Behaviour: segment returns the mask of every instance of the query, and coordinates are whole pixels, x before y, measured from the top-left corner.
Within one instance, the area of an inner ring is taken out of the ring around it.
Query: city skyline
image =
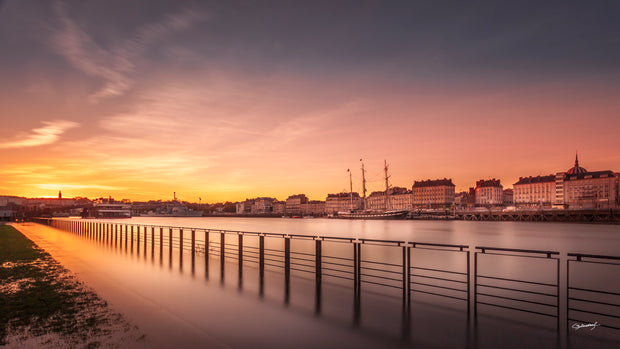
[[[173,192],[189,202],[240,201],[250,197],[273,196],[282,199],[299,192],[323,201],[327,194],[349,190],[348,167],[353,173],[354,191],[361,192],[360,157],[366,165],[369,192],[383,189],[383,159],[389,161],[392,185],[410,187],[414,180],[452,178],[458,192],[473,186],[478,179],[498,178],[508,188],[522,176],[550,175],[571,168],[577,149],[581,165],[589,170],[619,170],[620,88],[620,26],[611,14],[620,10],[616,2],[589,4],[523,2],[518,4],[481,2],[471,5],[459,3],[368,2],[361,6],[326,2],[300,5],[283,2],[254,3],[161,1],[125,3],[116,1],[102,3],[2,1],[0,5],[0,68],[3,78],[0,84],[0,195],[35,197],[58,195],[125,198],[138,201],[171,197]]]

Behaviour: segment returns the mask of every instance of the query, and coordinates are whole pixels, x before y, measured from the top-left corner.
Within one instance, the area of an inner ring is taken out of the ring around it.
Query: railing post
[[[135,226],[131,225],[131,235],[130,239],[131,247],[130,247],[132,252],[133,252],[134,238],[134,227]]]
[[[225,269],[225,234],[224,232],[220,232],[220,274],[221,280],[220,278],[221,283],[224,283],[224,279],[225,277],[224,273]]]
[[[208,279],[209,277],[209,242],[210,234],[209,230],[205,230],[205,243],[204,247],[205,257],[205,278]]]
[[[183,230],[181,227],[179,230],[179,257],[180,269],[182,269],[183,265]]]
[[[474,250],[474,270],[473,283],[474,281],[473,289],[474,287],[473,296],[473,311],[474,321],[477,322],[477,276],[478,256],[478,252]]]
[[[238,279],[238,288],[242,290],[243,282],[243,233],[238,233],[238,274],[239,272]]]
[[[284,257],[285,267],[284,271],[285,273],[285,304],[288,305],[290,301],[290,242],[291,238],[289,237],[285,237],[285,253]]]
[[[193,275],[195,271],[195,229],[192,229],[191,232],[191,271]]]
[[[470,318],[471,308],[471,287],[470,272],[471,274],[470,267],[470,256],[471,252],[467,251],[467,302],[467,310],[468,322]]]
[[[264,294],[264,235],[260,235],[259,238],[259,294],[262,298]]]
[[[151,251],[152,259],[154,259],[154,255],[155,237],[155,228],[153,225],[151,228]]]
[[[403,306],[404,308],[407,304],[408,284],[409,286],[408,277],[407,252],[407,246],[403,246],[402,249],[402,279],[403,285],[402,283],[403,291]]]
[[[556,260],[557,272],[557,277],[556,281],[557,283],[557,304],[556,302],[557,308],[557,314],[556,312],[557,318],[557,332],[560,333],[560,299],[561,295],[560,290],[560,260],[559,255]]]
[[[159,236],[160,254],[160,263],[163,256],[163,227],[160,227]]]
[[[144,251],[143,249],[144,255],[145,260],[147,257],[147,245],[148,241],[147,237],[148,231],[148,227],[146,226],[144,226],[144,247],[143,245]]]
[[[569,288],[570,290],[570,256],[568,256],[566,263],[566,280],[565,307],[564,307],[566,310],[565,315],[566,321],[564,322],[566,327],[566,335],[568,335],[569,323],[569,318],[568,314],[569,310],[568,310],[570,299]]]
[[[172,257],[173,239],[173,229],[171,228],[169,228],[169,249],[170,265],[172,262]]]
[[[191,232],[191,251],[192,261],[192,265],[194,264],[195,256],[195,229],[192,229]]]
[[[354,273],[353,271],[354,277],[354,325],[358,326],[360,324],[361,314],[361,290],[360,292],[361,284],[361,261],[360,254],[361,250],[359,242],[353,242],[354,254]]]
[[[322,241],[318,236],[315,240],[315,313],[320,315],[321,311],[321,302],[322,280]]]

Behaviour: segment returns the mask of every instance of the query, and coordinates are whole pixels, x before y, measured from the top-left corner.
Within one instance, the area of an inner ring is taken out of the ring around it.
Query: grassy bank
[[[114,342],[138,339],[137,330],[126,322],[122,316],[110,310],[107,304],[94,293],[83,285],[47,253],[39,248],[13,227],[0,224],[0,345],[64,347],[84,347],[93,348],[101,346],[115,346]]]

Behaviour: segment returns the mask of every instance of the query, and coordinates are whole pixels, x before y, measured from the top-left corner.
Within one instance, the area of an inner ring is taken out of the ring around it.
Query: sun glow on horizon
[[[609,44],[617,31],[617,21],[610,22],[604,5],[587,18],[569,4],[563,13],[541,6],[535,16],[558,15],[564,20],[542,22],[530,12],[511,5],[496,9],[505,21],[501,27],[485,12],[471,12],[471,21],[452,21],[462,15],[458,6],[449,8],[433,5],[420,12],[415,4],[376,4],[378,11],[354,10],[345,4],[292,5],[267,6],[259,15],[235,3],[171,2],[165,6],[153,6],[137,1],[134,14],[115,2],[35,6],[11,0],[2,2],[0,21],[0,68],[3,78],[0,82],[0,194],[33,197],[50,196],[111,197],[143,201],[170,198],[175,191],[186,201],[219,202],[266,196],[284,200],[290,195],[304,193],[312,200],[324,200],[327,194],[350,190],[346,168],[353,172],[353,191],[362,191],[358,159],[365,160],[369,192],[383,190],[383,160],[391,164],[391,185],[410,188],[415,180],[451,178],[457,191],[466,190],[480,179],[498,178],[507,189],[522,176],[549,175],[569,168],[576,147],[586,168],[620,171],[620,103],[616,95],[620,88],[619,51]],[[584,20],[593,30],[580,32],[572,24]],[[48,25],[23,26],[24,21]],[[306,18],[323,18],[320,24]],[[323,17],[333,10],[340,15]]]

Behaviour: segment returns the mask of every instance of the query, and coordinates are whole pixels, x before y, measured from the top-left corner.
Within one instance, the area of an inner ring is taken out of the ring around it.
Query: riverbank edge
[[[9,225],[0,225],[0,346],[5,345],[12,347],[76,347],[96,348],[101,346],[116,347],[126,341],[139,341],[145,337],[139,334],[138,328],[129,324],[122,314],[114,312],[103,299],[77,279],[70,271],[66,269],[17,229]]]

